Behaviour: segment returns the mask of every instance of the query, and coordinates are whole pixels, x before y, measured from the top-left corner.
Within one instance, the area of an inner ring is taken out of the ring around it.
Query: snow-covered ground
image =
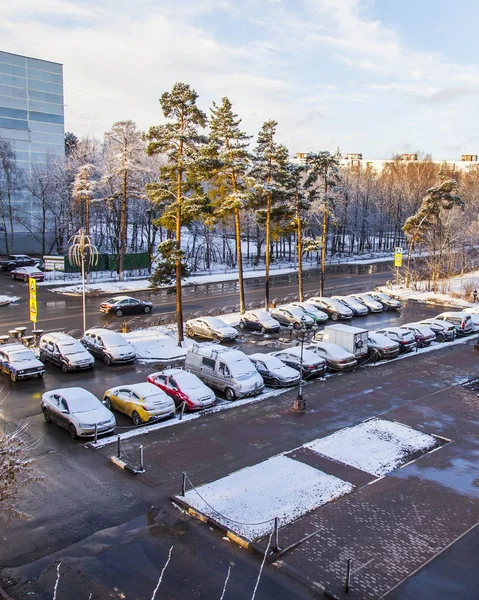
[[[448,306],[460,308],[466,308],[474,305],[470,302],[461,298],[454,297],[450,295],[437,292],[425,291],[417,291],[410,288],[406,288],[401,285],[393,285],[391,286],[382,286],[377,288],[379,290],[401,300],[408,301],[415,301],[430,304],[435,304],[444,306]]]
[[[274,518],[278,516],[280,526],[284,526],[312,510],[351,491],[352,485],[305,464],[281,455],[241,470],[213,482],[188,491],[184,499],[193,507],[202,513],[210,516],[230,530],[234,531],[248,540],[253,540],[273,532]]]
[[[19,298],[15,296],[1,295],[0,296],[0,306],[4,306],[17,301]]]
[[[331,435],[306,444],[305,447],[313,451],[371,474],[380,477],[394,470],[409,460],[410,455],[419,451],[426,451],[437,445],[437,440],[432,436],[398,423],[374,418],[353,427],[341,430]]]
[[[171,361],[185,360],[186,350],[177,346],[175,334],[172,329],[165,326],[157,326],[138,330],[123,334],[126,339],[134,346],[137,354],[137,359],[143,362],[162,362],[167,363]]]

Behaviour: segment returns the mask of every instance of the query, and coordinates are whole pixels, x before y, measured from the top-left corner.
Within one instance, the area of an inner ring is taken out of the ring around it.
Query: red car
[[[26,266],[17,268],[11,271],[11,275],[12,279],[19,279],[25,282],[28,282],[30,278],[34,279],[37,281],[44,281],[45,276],[43,272],[36,267],[32,266]]]
[[[210,407],[214,405],[216,401],[215,393],[209,388],[195,375],[181,369],[174,368],[154,373],[148,376],[147,381],[157,386],[169,395],[178,407],[184,402],[187,409],[191,411],[195,411]]]

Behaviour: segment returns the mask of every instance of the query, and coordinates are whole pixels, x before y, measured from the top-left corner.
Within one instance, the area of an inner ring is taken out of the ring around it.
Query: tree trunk
[[[126,168],[124,168],[123,177],[123,183],[121,211],[120,241],[119,256],[119,277],[120,281],[124,281],[124,266],[126,247],[126,234],[127,212],[127,188],[128,176]]]
[[[269,191],[267,194],[266,221],[265,263],[265,310],[269,312],[270,302],[270,285],[269,276],[271,243],[270,239],[271,217],[271,194]]]
[[[298,277],[298,286],[299,298],[300,302],[304,302],[303,285],[303,273],[302,262],[303,256],[302,233],[302,227],[300,207],[299,199],[299,195],[300,194],[296,193],[296,224],[297,228],[296,232],[297,244]]]

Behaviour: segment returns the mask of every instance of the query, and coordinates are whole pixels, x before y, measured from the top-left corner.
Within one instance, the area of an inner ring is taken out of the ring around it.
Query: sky
[[[198,104],[207,114],[212,103],[227,95],[254,142],[263,122],[272,118],[278,122],[277,139],[288,147],[291,156],[298,152],[340,149],[342,153],[362,153],[364,158],[386,159],[397,153],[420,151],[437,159],[460,159],[461,153],[479,154],[479,125],[476,107],[479,99],[479,66],[474,56],[479,7],[477,0],[463,0],[459,5],[447,0],[133,0],[0,0],[0,50],[58,62],[64,64],[65,128],[79,136],[101,136],[118,120],[133,119],[142,131],[164,121],[158,98],[178,80],[189,84],[199,95]]]

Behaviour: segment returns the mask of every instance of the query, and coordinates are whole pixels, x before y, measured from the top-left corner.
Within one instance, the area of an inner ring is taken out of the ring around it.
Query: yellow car
[[[123,385],[109,389],[104,394],[103,404],[109,409],[118,411],[131,417],[135,426],[155,420],[169,417],[174,415],[175,405],[173,401],[168,395],[153,384],[145,382],[131,385]]]

